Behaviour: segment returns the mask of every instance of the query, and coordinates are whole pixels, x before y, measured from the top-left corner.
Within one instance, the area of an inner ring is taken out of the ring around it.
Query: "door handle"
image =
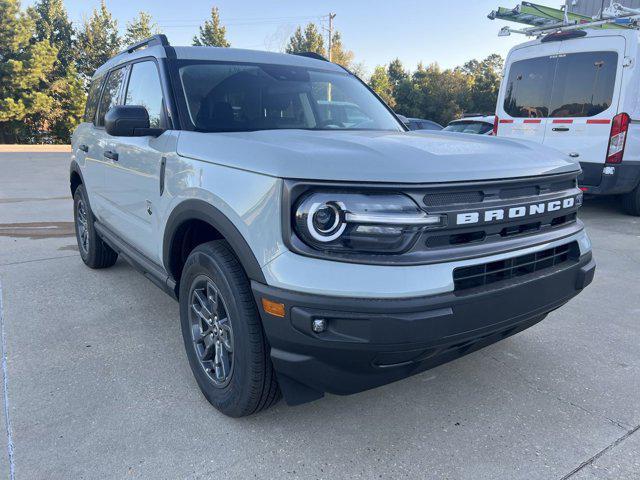
[[[83,144],[80,145],[79,145],[78,149],[88,154],[89,148],[87,145]]]
[[[570,130],[568,127],[555,127],[551,129],[553,130],[551,131],[560,132],[566,132]]]
[[[104,157],[105,157],[114,161],[118,161],[119,157],[118,153],[108,150],[104,152]]]

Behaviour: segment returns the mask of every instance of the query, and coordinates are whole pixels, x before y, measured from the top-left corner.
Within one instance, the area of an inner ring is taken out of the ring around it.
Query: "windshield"
[[[487,133],[493,129],[493,124],[477,121],[460,121],[449,124],[444,130],[446,131],[457,132],[461,133],[482,134]]]
[[[344,130],[383,130],[402,131],[402,127],[389,111],[360,81],[347,73],[323,71],[299,67],[273,65],[235,64],[193,62],[179,67],[179,73],[184,91],[190,119],[197,130],[213,132],[246,131],[277,129]]]

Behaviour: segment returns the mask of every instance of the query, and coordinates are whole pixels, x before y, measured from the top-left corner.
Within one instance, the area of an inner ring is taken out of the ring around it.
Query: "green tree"
[[[493,54],[480,61],[474,59],[464,64],[460,69],[472,79],[471,96],[470,103],[466,112],[489,113],[494,113],[502,75],[504,60],[499,54]]]
[[[56,53],[53,70],[41,82],[39,86],[41,95],[40,102],[44,105],[48,105],[49,109],[38,114],[32,113],[25,118],[25,125],[31,125],[32,131],[28,137],[38,140],[39,132],[46,132],[47,137],[56,142],[68,142],[71,132],[80,120],[85,101],[85,93],[75,65],[73,55],[74,43],[74,30],[61,0],[38,0],[35,5],[27,10],[27,14],[35,23],[34,36],[32,42],[47,42]]]
[[[341,34],[337,31],[332,35],[331,48],[331,61],[340,65],[346,68],[350,68],[352,66],[354,58],[354,54],[352,51],[345,49],[345,48],[342,42]]]
[[[118,29],[117,20],[113,18],[111,14],[106,7],[105,0],[102,0],[99,8],[94,10],[89,20],[85,20],[81,29],[78,33],[78,38],[76,51],[77,68],[87,81],[92,76],[96,69],[117,53],[120,48],[120,39],[118,33]],[[88,82],[85,81],[85,86],[88,87]]]
[[[408,78],[408,74],[399,58],[397,58],[390,62],[387,69],[387,73],[392,86],[394,96],[399,85]]]
[[[194,46],[230,47],[230,43],[226,38],[226,27],[222,26],[220,22],[219,11],[217,7],[212,7],[210,20],[206,20],[203,25],[199,27],[199,35],[194,36],[193,41]]]
[[[393,87],[387,71],[384,66],[377,66],[369,81],[369,86],[392,108],[394,108],[396,103],[393,93]]]
[[[160,33],[157,25],[153,22],[152,17],[148,12],[140,11],[137,17],[136,17],[131,21],[127,23],[125,33],[123,40],[123,45],[128,46],[146,39],[155,34]]]
[[[294,53],[313,52],[326,57],[326,51],[323,37],[320,33],[317,26],[313,23],[309,23],[304,30],[299,26],[291,37],[285,51],[288,53]]]
[[[19,0],[0,0],[0,143],[26,142],[32,140],[31,135],[41,128],[45,116],[52,108],[53,100],[46,92],[46,83],[53,71],[57,56],[57,49],[46,40],[39,41],[35,39],[36,33],[34,21],[20,9]]]

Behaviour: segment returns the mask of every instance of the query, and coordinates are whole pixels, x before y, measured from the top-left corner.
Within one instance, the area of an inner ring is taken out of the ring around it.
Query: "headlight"
[[[403,253],[411,247],[420,232],[426,228],[435,228],[443,225],[443,217],[439,215],[429,215],[418,207],[410,197],[400,194],[377,194],[333,192],[316,192],[305,197],[298,203],[295,213],[294,223],[296,232],[303,241],[315,249],[326,251],[348,251],[368,253]]]

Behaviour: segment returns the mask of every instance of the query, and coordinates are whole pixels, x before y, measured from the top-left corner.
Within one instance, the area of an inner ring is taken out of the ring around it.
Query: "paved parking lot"
[[[393,385],[349,397],[328,396],[319,401],[292,409],[283,404],[256,416],[234,421],[215,412],[199,392],[183,351],[176,303],[122,261],[109,270],[92,271],[82,265],[72,234],[72,207],[68,192],[68,153],[0,153],[0,306],[5,354],[0,466],[0,478],[8,478],[11,466],[17,479],[97,479],[138,478],[165,479],[329,478],[538,479],[640,479],[640,220],[621,214],[614,201],[588,201],[582,214],[592,237],[598,269],[594,283],[580,296],[530,330],[471,355]],[[7,443],[14,445],[10,463]]]

